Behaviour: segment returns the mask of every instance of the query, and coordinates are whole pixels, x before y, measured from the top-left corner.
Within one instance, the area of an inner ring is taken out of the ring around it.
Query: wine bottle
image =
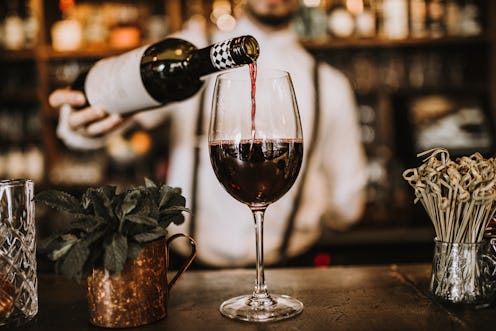
[[[353,16],[347,8],[344,0],[335,2],[333,6],[329,13],[328,18],[328,27],[330,31],[335,37],[342,38],[347,38],[351,37],[355,30],[355,22]]]
[[[124,114],[152,108],[169,103],[186,99],[194,95],[203,85],[202,77],[206,75],[256,61],[259,54],[259,45],[254,37],[247,35],[220,42],[198,50],[194,45],[184,40],[176,38],[168,38],[153,44],[136,49],[117,56],[102,59],[97,62],[87,71],[82,73],[72,84],[72,88],[83,92],[89,105],[97,105],[110,113]]]
[[[403,39],[407,38],[409,33],[408,18],[408,0],[383,0],[381,9],[382,15],[382,20],[380,29],[382,37],[389,39]]]

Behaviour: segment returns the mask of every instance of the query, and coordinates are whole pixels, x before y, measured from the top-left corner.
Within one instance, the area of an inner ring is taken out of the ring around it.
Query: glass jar
[[[435,243],[430,286],[430,291],[435,299],[444,303],[465,305],[480,308],[489,306],[494,299],[496,287],[496,239],[491,239],[491,242],[485,240],[478,243],[461,243],[443,242],[435,239]]]

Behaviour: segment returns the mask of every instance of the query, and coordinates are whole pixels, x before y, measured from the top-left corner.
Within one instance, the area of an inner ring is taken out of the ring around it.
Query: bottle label
[[[143,84],[140,71],[140,66],[141,58],[148,46],[141,47],[118,56],[103,59],[97,62],[90,70],[85,82],[85,92],[90,105],[102,107],[107,112],[121,114],[156,107],[161,104],[150,96]]]
[[[210,51],[211,59],[212,63],[217,70],[223,70],[231,68],[236,66],[236,62],[232,58],[230,53],[230,49],[231,39],[226,41],[221,42],[214,44],[211,48],[211,53]]]

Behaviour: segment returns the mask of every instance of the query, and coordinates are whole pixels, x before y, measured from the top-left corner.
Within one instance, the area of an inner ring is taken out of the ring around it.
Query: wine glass
[[[246,67],[217,76],[214,92],[208,137],[211,163],[218,179],[230,195],[250,208],[254,216],[256,239],[256,281],[253,293],[232,298],[221,304],[220,311],[224,316],[238,320],[257,322],[274,321],[292,317],[302,312],[304,306],[300,301],[286,295],[269,294],[264,275],[263,240],[263,230],[264,214],[267,207],[280,198],[291,188],[297,177],[301,166],[303,155],[303,136],[298,108],[292,82],[288,72],[277,70],[262,70],[256,75],[256,64]]]

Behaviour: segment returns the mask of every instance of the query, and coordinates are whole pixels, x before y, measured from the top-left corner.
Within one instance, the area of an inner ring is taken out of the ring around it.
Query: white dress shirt
[[[348,81],[342,73],[326,64],[321,64],[319,68],[320,82],[320,110],[319,131],[314,153],[311,160],[305,155],[300,175],[290,192],[268,207],[265,214],[264,233],[265,262],[269,264],[277,262],[280,258],[279,249],[303,170],[308,172],[287,253],[289,257],[303,253],[316,243],[320,236],[323,223],[336,229],[344,229],[359,219],[363,208],[366,179],[366,164],[361,142],[354,96]],[[197,143],[201,146],[198,178],[197,207],[195,211],[196,229],[194,236],[198,243],[198,259],[203,263],[214,266],[243,266],[255,262],[255,234],[253,217],[248,207],[231,197],[218,181],[212,169],[208,152],[207,134],[214,79],[208,79],[204,99],[204,136],[198,139],[194,136],[200,99],[199,94],[185,101],[171,104],[158,110],[139,113],[136,118],[144,127],[153,127],[167,115],[172,117],[169,176],[167,185],[182,187],[188,205],[192,197],[191,193],[194,152]],[[269,67],[288,71],[292,77],[303,127],[305,153],[308,153],[313,121],[315,92],[313,80],[314,59],[299,43],[295,34],[290,30],[266,33],[246,19],[240,19],[236,28],[228,33],[216,33],[211,41],[219,41],[246,34],[254,36],[260,44],[259,70]],[[57,133],[70,146],[80,148],[92,148],[104,144],[104,140],[83,138],[68,128],[63,112]],[[183,31],[176,36],[190,41],[199,47],[207,46],[206,38],[196,31]],[[170,231],[188,233],[190,215],[186,214],[186,222],[180,226],[171,226]],[[178,243],[173,247],[183,254],[187,254],[189,249],[187,244]]]

